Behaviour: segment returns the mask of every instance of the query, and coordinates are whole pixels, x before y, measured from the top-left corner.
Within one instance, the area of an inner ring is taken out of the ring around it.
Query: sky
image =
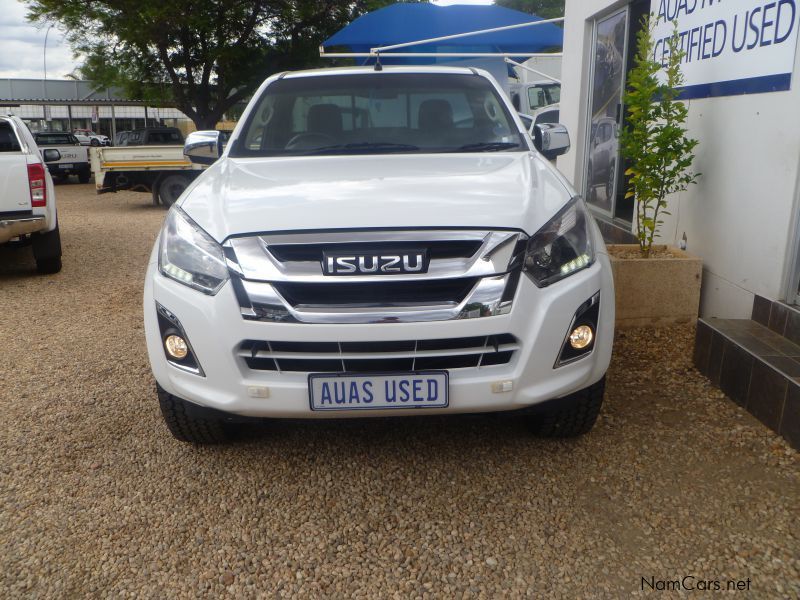
[[[0,78],[42,78],[44,74],[43,54],[45,37],[47,28],[38,28],[25,20],[26,6],[16,0],[0,0]],[[47,37],[47,78],[62,79],[79,65],[72,59],[72,52],[57,29],[53,28]]]
[[[25,18],[27,10],[24,4],[16,0],[0,0],[0,78],[44,78],[44,44],[47,27],[37,27],[27,22]],[[47,36],[46,60],[47,64],[47,78],[52,79],[62,79],[78,67],[79,63],[73,59],[72,52],[59,30],[53,27]],[[493,0],[433,0],[438,5],[465,4],[491,4]]]

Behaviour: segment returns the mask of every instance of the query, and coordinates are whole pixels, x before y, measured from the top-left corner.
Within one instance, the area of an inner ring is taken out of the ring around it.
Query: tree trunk
[[[214,130],[220,118],[216,113],[209,114],[198,114],[192,119],[198,131],[209,130]]]

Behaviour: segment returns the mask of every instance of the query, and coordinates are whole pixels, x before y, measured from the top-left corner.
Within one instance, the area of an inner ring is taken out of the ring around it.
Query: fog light
[[[591,327],[587,325],[580,325],[573,330],[569,337],[570,344],[574,349],[578,350],[586,348],[593,341],[593,331]]]
[[[186,342],[182,337],[172,334],[167,336],[164,343],[167,354],[174,359],[181,360],[187,356],[189,350]]]
[[[504,381],[499,381],[491,383],[491,389],[493,393],[498,393],[509,392],[513,390],[513,380],[506,380]]]

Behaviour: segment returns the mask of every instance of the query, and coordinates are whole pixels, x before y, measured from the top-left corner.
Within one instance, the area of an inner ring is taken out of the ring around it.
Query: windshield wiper
[[[421,148],[415,145],[385,142],[358,142],[354,143],[340,144],[320,147],[300,153],[306,155],[332,154],[343,153],[358,153],[362,151],[368,151],[377,153],[384,152],[410,152],[417,151]]]
[[[454,150],[457,152],[467,152],[474,151],[478,152],[483,151],[489,152],[494,151],[500,151],[520,148],[520,144],[513,142],[483,142],[481,143],[472,143],[463,145]]]

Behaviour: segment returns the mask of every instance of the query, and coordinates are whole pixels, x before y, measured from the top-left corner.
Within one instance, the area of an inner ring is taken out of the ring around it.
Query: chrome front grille
[[[246,340],[239,347],[238,354],[250,369],[283,372],[375,372],[470,368],[481,368],[508,364],[519,347],[516,339],[511,333],[486,336],[445,339],[370,342],[299,342]]]
[[[519,277],[526,238],[524,233],[508,230],[432,229],[428,230],[374,230],[273,234],[231,238],[224,245],[242,315],[246,319],[278,322],[335,323],[422,322],[492,316],[509,312]],[[401,252],[405,249],[424,249],[427,259],[427,272],[382,273],[358,273],[345,276],[333,276],[323,272],[324,253],[350,253],[361,254],[384,251]]]
[[[293,307],[334,306],[346,307],[361,304],[368,298],[370,303],[380,306],[395,306],[438,305],[451,302],[458,304],[464,300],[478,282],[478,278],[468,278],[398,281],[387,280],[363,282],[343,281],[341,277],[338,281],[321,283],[283,282],[272,284],[278,293]]]

